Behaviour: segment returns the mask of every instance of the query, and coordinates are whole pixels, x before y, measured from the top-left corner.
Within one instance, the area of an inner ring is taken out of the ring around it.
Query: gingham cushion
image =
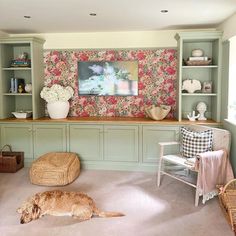
[[[191,158],[196,157],[197,154],[209,151],[212,151],[213,137],[213,131],[211,130],[202,131],[200,132],[192,131],[184,127],[181,127],[182,143],[182,153],[184,157]]]

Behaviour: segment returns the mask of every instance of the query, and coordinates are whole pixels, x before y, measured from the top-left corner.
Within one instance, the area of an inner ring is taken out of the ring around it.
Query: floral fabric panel
[[[71,86],[74,90],[74,95],[70,102],[70,116],[80,116],[84,117],[95,116],[116,116],[139,117],[146,117],[145,109],[152,105],[171,105],[171,110],[167,118],[172,118],[176,108],[176,86],[175,86],[177,74],[177,51],[174,49],[146,49],[106,50],[97,50],[48,50],[44,52],[45,74],[45,86],[51,86],[54,84],[59,84],[65,86]],[[132,61],[134,60],[138,61],[138,96],[78,96],[78,61]]]

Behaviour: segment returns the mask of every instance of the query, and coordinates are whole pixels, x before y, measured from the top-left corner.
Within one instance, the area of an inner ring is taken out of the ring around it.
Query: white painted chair
[[[199,194],[197,190],[196,182],[193,182],[193,183],[185,178],[184,179],[177,175],[176,176],[176,171],[179,167],[183,167],[181,168],[188,171],[187,172],[192,171],[192,166],[186,163],[187,158],[183,157],[180,153],[167,155],[164,155],[164,151],[165,147],[173,145],[180,145],[181,148],[181,142],[161,142],[159,143],[160,147],[160,156],[158,168],[157,179],[157,185],[159,188],[161,180],[161,175],[167,175],[173,178],[191,186],[195,188],[196,189],[195,198],[195,206],[198,206],[199,198]],[[203,131],[211,129],[213,130],[213,150],[226,149],[229,153],[231,139],[230,132],[226,130],[217,128],[213,128],[205,126],[195,125],[189,125],[188,128],[194,131]],[[168,163],[170,164],[168,165],[164,165]],[[196,173],[195,171],[196,175],[197,177],[197,171]],[[167,169],[168,166],[168,171]]]

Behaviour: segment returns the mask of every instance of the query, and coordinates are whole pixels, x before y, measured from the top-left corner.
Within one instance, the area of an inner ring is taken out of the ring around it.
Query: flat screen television
[[[138,62],[136,61],[78,61],[78,91],[79,95],[97,95],[104,96],[108,95],[127,96],[131,95],[134,96],[138,95]]]

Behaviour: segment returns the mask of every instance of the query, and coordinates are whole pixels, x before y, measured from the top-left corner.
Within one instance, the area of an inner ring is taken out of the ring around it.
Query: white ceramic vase
[[[67,101],[63,102],[65,101],[55,101],[57,102],[47,103],[47,107],[48,113],[51,119],[62,119],[67,117],[69,111],[70,105],[69,107],[69,102]]]

